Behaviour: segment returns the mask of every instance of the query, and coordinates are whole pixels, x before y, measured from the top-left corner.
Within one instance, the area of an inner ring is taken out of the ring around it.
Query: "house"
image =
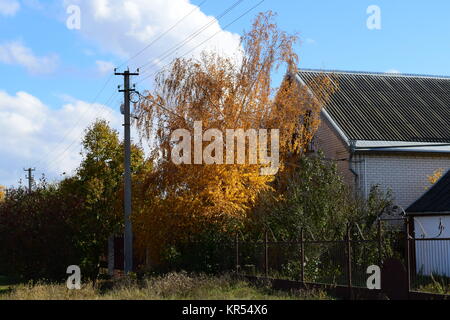
[[[449,171],[442,177],[416,201],[406,209],[407,215],[413,218],[414,236],[417,240],[414,241],[415,264],[417,272],[424,275],[445,275],[450,277],[450,239],[450,200],[450,171]],[[430,238],[434,240],[425,240]]]
[[[326,158],[337,162],[338,168],[347,183],[365,198],[373,185],[377,185],[383,190],[391,190],[397,206],[407,208],[420,197],[430,185],[428,177],[439,169],[446,171],[450,168],[450,78],[434,76],[313,70],[300,70],[296,76],[297,80],[308,87],[313,96],[315,88],[311,84],[319,77],[328,77],[337,89],[323,107],[321,114],[321,123],[313,141],[314,148],[322,150]]]

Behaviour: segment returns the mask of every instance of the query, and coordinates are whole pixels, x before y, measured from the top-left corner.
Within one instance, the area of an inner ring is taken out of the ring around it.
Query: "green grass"
[[[427,276],[419,275],[414,279],[414,283],[415,291],[431,293],[437,294],[450,295],[450,278],[445,276],[435,275]]]
[[[235,279],[227,275],[218,276],[190,275],[183,273],[171,273],[164,276],[152,277],[140,282],[127,279],[112,282],[99,282],[95,288],[90,284],[83,285],[81,290],[68,290],[64,284],[49,284],[41,283],[16,285],[11,290],[0,295],[0,299],[13,300],[242,300],[319,300],[332,299],[324,293],[319,291],[292,291],[288,292],[272,290],[268,285],[255,286],[244,281]]]

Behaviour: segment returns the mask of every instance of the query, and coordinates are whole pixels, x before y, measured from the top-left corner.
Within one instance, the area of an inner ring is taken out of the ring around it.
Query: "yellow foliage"
[[[443,168],[439,168],[434,171],[433,174],[432,174],[426,177],[431,185],[435,184],[442,176],[443,174]]]
[[[202,121],[203,131],[213,128],[225,133],[227,129],[279,129],[280,173],[285,169],[284,163],[293,162],[308,146],[319,124],[319,114],[322,97],[311,99],[306,90],[291,76],[287,76],[279,89],[271,87],[271,74],[283,64],[287,66],[288,75],[294,75],[297,71],[298,58],[292,47],[298,39],[279,30],[272,20],[273,13],[259,15],[255,21],[252,30],[242,37],[243,52],[241,58],[225,58],[213,53],[203,53],[199,59],[175,59],[169,68],[156,75],[154,90],[147,93],[147,99],[137,107],[139,117],[138,126],[142,135],[153,142],[155,165],[153,171],[139,177],[135,185],[134,224],[138,253],[150,253],[153,262],[157,263],[162,249],[166,244],[185,239],[213,223],[222,226],[225,231],[230,220],[237,221],[244,219],[262,191],[270,190],[274,176],[259,175],[263,164],[174,164],[170,158],[172,146],[171,133],[177,129],[185,129],[193,133],[194,121]],[[322,86],[328,85],[318,78],[317,85]],[[203,148],[210,143],[203,141]],[[250,145],[246,139],[246,151]]]
[[[0,185],[0,202],[3,202],[5,198],[5,194],[6,190],[5,187]]]

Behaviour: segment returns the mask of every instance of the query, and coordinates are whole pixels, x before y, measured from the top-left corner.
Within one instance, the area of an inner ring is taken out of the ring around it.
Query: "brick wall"
[[[370,186],[377,184],[384,190],[391,189],[396,200],[396,204],[400,205],[406,209],[410,205],[422,195],[430,185],[427,178],[430,175],[437,169],[442,168],[444,173],[450,169],[450,155],[442,154],[399,153],[397,154],[374,154],[362,155],[361,158],[365,160],[365,180],[366,189],[369,190]]]
[[[348,160],[350,155],[345,143],[343,141],[332,128],[328,121],[323,118],[314,138],[313,142],[315,150],[322,150],[326,158],[336,160],[337,167],[343,176],[345,182],[349,185],[354,186],[354,176],[349,169],[349,164]]]
[[[346,183],[355,188],[355,177],[350,170],[350,165],[358,175],[356,188],[363,195],[367,195],[372,185],[379,185],[382,190],[391,189],[396,203],[405,209],[422,195],[430,185],[427,178],[430,175],[437,169],[442,168],[444,173],[450,169],[450,154],[422,153],[395,153],[377,154],[372,153],[368,154],[357,154],[353,157],[351,165],[349,161],[337,161],[338,168],[343,176]],[[349,159],[350,155],[346,145],[336,132],[326,120],[323,118],[314,139],[314,145],[316,150],[321,149],[324,153],[326,158],[337,160],[342,159]]]

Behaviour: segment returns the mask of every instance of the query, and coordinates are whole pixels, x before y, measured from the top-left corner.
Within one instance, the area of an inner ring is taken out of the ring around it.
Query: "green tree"
[[[351,235],[353,239],[361,239],[361,235],[367,239],[374,239],[376,231],[376,219],[392,201],[390,194],[381,192],[379,188],[373,187],[367,199],[363,199],[355,196],[351,188],[344,183],[335,163],[327,160],[320,154],[311,156],[303,156],[289,175],[279,178],[274,185],[275,192],[266,192],[260,199],[260,203],[255,209],[252,222],[248,225],[250,229],[249,236],[253,238],[260,236],[266,229],[276,241],[297,241],[303,228],[305,238],[309,240],[332,240],[328,242],[309,244],[305,246],[306,256],[305,273],[309,281],[329,281],[344,276],[343,251],[343,243],[335,240],[341,240],[345,238],[348,222],[352,226]],[[289,276],[296,277],[300,274],[299,252],[297,247],[281,246],[277,254],[284,257],[284,263],[281,271]],[[366,244],[361,244],[353,251],[354,259],[360,265],[367,265],[367,262],[377,263],[377,252],[376,242]]]
[[[83,141],[82,161],[74,175],[66,178],[58,183],[48,184],[43,177],[31,194],[23,186],[11,189],[6,200],[0,203],[0,242],[5,245],[0,246],[0,273],[11,274],[23,279],[39,279],[60,280],[66,277],[65,271],[68,265],[75,264],[80,266],[84,278],[94,279],[98,273],[99,259],[105,252],[108,237],[123,231],[123,146],[116,131],[110,128],[108,121],[98,120],[86,129]],[[142,185],[140,178],[143,172],[151,170],[150,161],[144,161],[144,153],[138,146],[132,145],[132,166],[136,187]]]
[[[302,228],[307,232],[321,238],[334,239],[343,239],[348,223],[359,224],[361,231],[371,231],[377,218],[385,208],[392,204],[392,198],[390,192],[384,193],[376,186],[372,187],[367,199],[356,196],[351,188],[345,184],[337,169],[336,163],[325,159],[322,153],[312,156],[303,156],[288,177],[280,177],[274,184],[275,191],[264,193],[260,199],[260,204],[254,209],[253,221],[258,225],[260,230],[267,229],[276,237],[281,240],[297,239]]]
[[[349,221],[352,204],[350,197],[350,190],[343,182],[341,177],[337,172],[336,166],[332,162],[324,160],[323,156],[320,154],[316,157],[303,156],[288,177],[282,177],[274,183],[276,191],[266,193],[261,197],[259,206],[255,208],[254,220],[259,226],[259,230],[268,229],[278,240],[289,240],[298,239],[302,227],[308,232],[322,237],[335,238],[340,238],[345,230],[345,223]]]
[[[120,141],[117,131],[112,129],[105,120],[98,120],[87,128],[82,142],[83,150],[82,154],[83,159],[75,175],[63,181],[61,187],[65,193],[74,193],[83,198],[83,208],[72,222],[78,231],[78,235],[76,241],[77,245],[83,253],[83,259],[80,263],[83,273],[94,278],[98,272],[99,257],[104,253],[108,237],[121,232],[123,228],[123,174],[124,170],[123,163],[123,145]],[[132,166],[133,172],[138,172],[145,164],[143,150],[133,144],[132,149]]]

